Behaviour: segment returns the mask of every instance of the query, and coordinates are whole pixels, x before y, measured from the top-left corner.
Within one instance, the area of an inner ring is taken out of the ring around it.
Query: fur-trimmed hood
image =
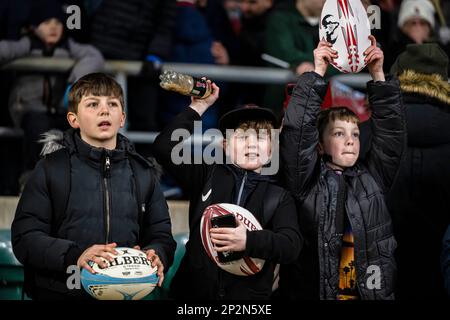
[[[450,105],[450,84],[444,80],[443,80],[441,76],[436,74],[430,75],[418,73],[411,70],[405,70],[399,77],[401,88],[403,92],[425,96],[436,100],[443,104]]]
[[[65,147],[63,144],[64,134],[62,131],[53,129],[51,130],[46,132],[41,135],[41,139],[37,142],[44,144],[40,153],[41,157],[45,157],[47,155]]]
[[[450,105],[450,85],[439,76],[422,74],[407,70],[399,76],[405,106],[407,130],[408,132],[408,146],[416,148],[439,148],[450,143]]]

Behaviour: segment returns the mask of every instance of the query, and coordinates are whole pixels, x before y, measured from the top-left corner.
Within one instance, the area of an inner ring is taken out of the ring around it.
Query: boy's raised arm
[[[314,72],[310,72],[300,76],[289,103],[284,119],[282,131],[280,137],[280,153],[282,164],[284,181],[287,187],[298,200],[300,198],[305,187],[311,177],[316,166],[318,157],[317,152],[317,146],[319,142],[319,135],[316,125],[316,121],[327,87],[325,80],[321,76]]]
[[[389,190],[399,169],[401,160],[405,151],[407,138],[405,114],[399,80],[392,77],[385,78],[383,70],[384,56],[383,51],[376,46],[376,39],[371,35],[372,46],[365,53],[367,66],[373,80],[367,84],[368,95],[372,113],[371,115],[372,141],[370,149],[367,158],[368,169],[385,192]]]
[[[325,74],[330,61],[337,57],[337,53],[331,49],[331,44],[321,40],[314,52],[314,59],[315,71],[306,73],[300,77],[294,90],[285,115],[280,140],[280,154],[283,165],[283,177],[285,185],[298,201],[301,197],[306,185],[310,180],[317,164],[317,146],[319,142],[319,135],[316,125],[316,120],[327,89],[327,84],[323,78]]]
[[[372,109],[371,121],[372,133],[372,143],[367,158],[368,169],[383,189],[383,190],[388,191],[392,185],[399,168],[402,157],[406,148],[407,136],[404,109],[399,82],[397,78],[389,78],[384,82],[368,82],[368,88],[369,102]]]
[[[153,143],[153,150],[156,160],[187,190],[192,190],[193,182],[201,188],[204,174],[206,170],[204,165],[200,164],[194,164],[194,157],[190,156],[187,164],[185,160],[184,152],[191,151],[191,144],[187,144],[190,147],[181,149],[180,147],[184,140],[191,136],[194,130],[194,121],[201,122],[201,116],[217,99],[219,95],[219,89],[214,83],[212,84],[213,92],[207,99],[191,98],[191,105],[173,119],[170,124],[162,130]],[[181,162],[179,158],[184,158]],[[175,155],[178,159],[174,159]],[[180,148],[182,153],[180,154]]]

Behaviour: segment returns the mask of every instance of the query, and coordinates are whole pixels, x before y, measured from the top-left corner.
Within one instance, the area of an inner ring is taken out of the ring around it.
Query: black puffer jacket
[[[154,143],[155,157],[182,185],[189,193],[190,198],[189,219],[190,236],[186,246],[186,253],[172,282],[171,293],[174,298],[190,300],[214,300],[268,299],[271,295],[276,263],[289,263],[296,260],[302,245],[302,240],[298,227],[294,201],[287,191],[274,184],[267,178],[253,172],[249,172],[229,164],[175,164],[172,158],[172,150],[180,142],[172,140],[172,133],[176,130],[192,133],[194,129],[194,121],[201,121],[200,114],[188,107],[187,110],[179,114],[168,127],[163,130]],[[261,224],[264,230],[248,232],[245,255],[266,260],[263,269],[258,273],[248,277],[234,275],[222,270],[209,257],[203,247],[200,232],[200,221],[206,207],[218,203],[233,203],[238,204],[250,211]],[[244,183],[240,198],[238,187]],[[266,199],[274,197],[273,206]],[[271,213],[267,207],[274,208]]]
[[[48,291],[69,296],[81,296],[80,290],[68,290],[66,284],[66,270],[69,265],[76,265],[78,258],[84,250],[93,245],[115,242],[120,246],[129,247],[139,245],[143,248],[155,248],[167,271],[172,263],[176,245],[171,233],[171,223],[166,202],[157,181],[152,194],[148,194],[145,212],[140,230],[136,189],[129,158],[133,157],[143,170],[152,170],[150,163],[136,153],[127,139],[119,134],[117,148],[111,151],[101,148],[94,148],[83,141],[76,130],[71,129],[65,133],[63,143],[70,156],[71,180],[70,192],[65,213],[54,214],[55,203],[51,198],[59,195],[49,193],[48,183],[46,179],[45,158],[38,163],[23,191],[12,226],[12,240],[14,253],[18,259],[33,276],[25,281],[33,281],[24,285],[33,291],[34,298],[45,298]],[[56,217],[64,216],[58,229],[53,231]],[[110,160],[109,170],[104,166],[108,156]],[[55,152],[66,152],[59,150]]]
[[[443,284],[444,280],[440,271],[439,258],[441,250],[441,242],[447,227],[450,223],[450,88],[450,84],[433,76],[416,73],[409,71],[399,76],[404,99],[408,137],[408,146],[405,159],[401,166],[399,175],[388,198],[387,205],[393,217],[395,235],[398,242],[397,259],[399,272],[397,298],[402,299],[412,299],[417,298],[417,292],[421,292],[421,299],[441,299],[447,297]],[[411,281],[417,274],[417,269],[410,267],[417,263],[418,256],[423,261],[427,261],[427,281]]]
[[[280,272],[280,286],[281,294],[289,299],[336,299],[339,280],[339,264],[342,241],[342,237],[336,235],[336,209],[338,186],[331,170],[326,167],[316,151],[319,140],[316,120],[328,84],[317,74],[312,72],[301,75],[286,112],[280,140],[280,149],[286,185],[296,198],[300,227],[305,239],[305,246],[296,264],[282,266]],[[346,183],[347,195],[345,203],[345,211],[353,231],[355,250],[355,267],[359,292],[362,299],[393,299],[396,270],[393,254],[396,247],[390,215],[386,207],[384,198],[396,175],[406,144],[406,137],[404,113],[398,80],[390,79],[385,82],[368,82],[369,101],[372,108],[371,124],[374,133],[371,148],[366,157],[366,163],[358,162],[352,167],[345,170],[343,174]],[[370,266],[377,266],[381,272],[381,289],[375,289],[371,286],[373,278]]]

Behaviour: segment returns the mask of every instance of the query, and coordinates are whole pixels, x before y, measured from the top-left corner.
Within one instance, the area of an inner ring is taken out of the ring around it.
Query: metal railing
[[[216,81],[220,81],[240,83],[277,84],[285,84],[291,82],[295,82],[297,77],[291,70],[287,69],[264,67],[224,66],[200,64],[170,63],[164,63],[161,70],[172,70],[198,77],[205,76]],[[73,59],[61,58],[27,57],[15,60],[3,65],[0,69],[22,71],[45,72],[68,72],[73,66],[75,62]],[[103,71],[114,76],[116,80],[123,88],[125,97],[124,98],[127,102],[127,76],[139,75],[143,62],[135,61],[107,60]],[[366,83],[370,78],[368,74],[357,74],[347,75],[336,75],[336,79],[354,88],[364,88]],[[120,131],[132,141],[136,143],[152,143],[158,134],[157,132],[144,132],[128,131],[124,129]],[[208,137],[202,141],[208,143]]]
[[[274,68],[256,67],[234,66],[224,66],[201,64],[171,63],[162,63],[162,70],[173,70],[178,72],[185,73],[198,77],[204,76],[219,81],[250,83],[280,84],[295,80],[295,75],[289,70]],[[18,59],[4,65],[3,68],[24,71],[67,72],[74,66],[74,60],[65,58],[26,57]],[[122,74],[126,76],[131,75],[138,75],[142,66],[142,62],[136,61],[106,60],[104,72],[115,75]]]

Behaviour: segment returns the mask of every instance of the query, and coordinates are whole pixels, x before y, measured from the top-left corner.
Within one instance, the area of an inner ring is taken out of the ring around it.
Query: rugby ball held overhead
[[[359,72],[366,66],[363,53],[372,45],[369,39],[370,32],[370,23],[365,9],[360,0],[327,0],[324,5],[321,15],[319,33],[320,40],[325,40],[332,44],[332,48],[338,52],[339,57],[330,63],[336,68],[343,73],[355,73]]]

